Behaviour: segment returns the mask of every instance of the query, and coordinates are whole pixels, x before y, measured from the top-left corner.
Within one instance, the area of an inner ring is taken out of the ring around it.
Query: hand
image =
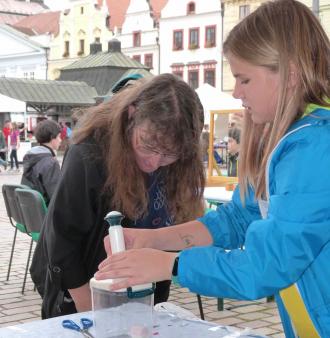
[[[99,268],[95,275],[95,279],[121,279],[112,285],[111,290],[116,290],[136,285],[171,279],[172,270],[176,254],[148,248],[141,249],[133,249],[110,256],[102,262],[100,263]]]
[[[153,247],[153,235],[155,234],[155,230],[145,229],[140,229],[124,228],[123,230],[126,250],[127,249],[135,249],[149,247],[149,248]],[[112,254],[110,244],[109,234],[104,239],[104,245],[108,256]]]

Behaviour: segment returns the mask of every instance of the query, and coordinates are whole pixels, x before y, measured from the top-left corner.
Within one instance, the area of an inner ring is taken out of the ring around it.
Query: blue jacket
[[[181,252],[178,270],[178,280],[181,285],[197,293],[210,296],[238,299],[257,299],[275,294],[294,283],[297,285],[311,319],[321,337],[330,337],[330,118],[330,109],[317,109],[294,124],[281,140],[270,156],[266,172],[268,212],[265,219],[262,218],[252,189],[249,193],[244,208],[241,202],[238,187],[234,192],[232,201],[198,219],[207,227],[213,238],[213,246],[191,248]],[[289,318],[280,299],[276,297],[286,336],[294,337]],[[237,249],[244,244],[244,250]]]

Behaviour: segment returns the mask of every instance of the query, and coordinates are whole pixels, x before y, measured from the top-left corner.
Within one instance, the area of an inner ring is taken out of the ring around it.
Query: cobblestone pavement
[[[1,238],[0,250],[0,327],[3,327],[40,319],[40,308],[41,300],[37,292],[33,291],[33,284],[29,276],[27,282],[24,294],[21,293],[24,274],[30,242],[30,237],[19,232],[17,236],[14,256],[9,281],[6,281],[7,272],[14,231],[8,220],[2,195],[1,192],[0,201],[0,240]],[[267,335],[270,337],[283,338],[284,336],[275,302],[267,303],[265,299],[254,302],[249,302],[225,300],[224,311],[217,311],[217,299],[213,298],[202,297],[203,306],[206,320],[217,322],[224,325],[230,325],[242,328],[248,327],[253,328],[256,333]],[[195,294],[191,293],[186,289],[173,286],[171,292],[169,301],[199,315],[197,299]],[[14,172],[0,172],[0,185],[7,183],[19,183],[21,178],[21,174]]]

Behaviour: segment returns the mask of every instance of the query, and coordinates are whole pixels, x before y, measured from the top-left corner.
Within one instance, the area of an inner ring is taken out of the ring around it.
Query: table
[[[229,337],[252,338],[265,338],[265,336],[256,335],[251,333],[250,330],[240,330],[232,327],[222,326],[215,323],[208,322],[197,319],[184,319],[177,315],[169,312],[154,311],[155,324],[153,330],[153,337],[162,338],[190,338],[194,337],[213,338]],[[62,328],[62,320],[67,319],[72,319],[78,323],[81,317],[85,317],[92,318],[92,312],[74,314],[45,320],[40,320],[18,325],[8,327],[0,329],[0,338],[34,338],[38,337],[43,338],[83,338],[82,334],[78,332]],[[93,328],[88,331],[95,335]]]
[[[225,203],[231,201],[233,193],[233,191],[228,191],[223,187],[205,187],[204,192],[204,197],[207,202],[215,204],[220,204]]]
[[[233,193],[233,191],[228,191],[224,188],[226,187],[205,187],[204,190],[204,197],[207,201],[208,200],[220,203],[225,203],[231,201]]]

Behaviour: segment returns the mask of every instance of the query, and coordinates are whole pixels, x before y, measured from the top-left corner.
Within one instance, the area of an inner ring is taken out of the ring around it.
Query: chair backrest
[[[17,188],[15,192],[20,208],[26,228],[28,233],[32,234],[33,233],[39,233],[41,229],[47,210],[47,206],[46,205],[43,197],[38,191],[31,189],[23,189]]]
[[[16,198],[15,191],[17,188],[24,189],[29,189],[29,187],[24,185],[12,184],[3,184],[2,187],[2,192],[5,203],[6,211],[12,225],[15,226],[14,222],[19,224],[22,225],[24,224],[23,217],[22,215]]]

